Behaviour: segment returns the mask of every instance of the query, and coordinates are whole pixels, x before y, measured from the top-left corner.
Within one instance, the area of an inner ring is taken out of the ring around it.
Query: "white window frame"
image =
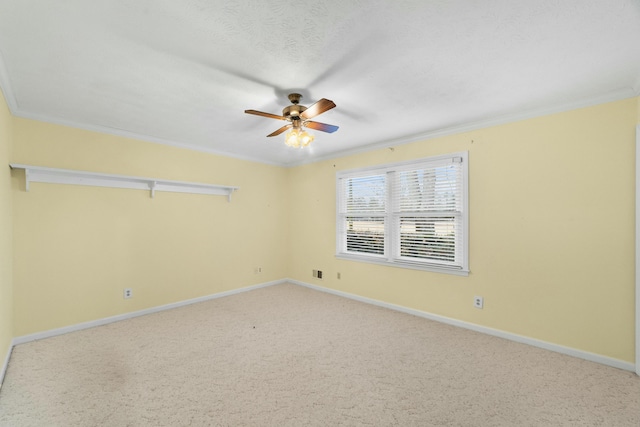
[[[466,276],[469,274],[469,253],[468,152],[461,152],[370,167],[337,172],[336,177],[336,258],[411,269]],[[425,165],[441,163],[443,161],[461,162],[462,178],[461,231],[462,235],[456,248],[458,255],[456,265],[443,265],[436,262],[407,259],[400,256],[398,246],[400,230],[398,216],[394,211],[394,204],[398,202],[393,193],[393,178],[396,172],[409,169],[413,166],[419,167]],[[344,204],[347,197],[342,197],[343,188],[342,183],[345,179],[372,176],[386,173],[386,204],[384,234],[384,255],[348,252],[346,248],[346,210]]]

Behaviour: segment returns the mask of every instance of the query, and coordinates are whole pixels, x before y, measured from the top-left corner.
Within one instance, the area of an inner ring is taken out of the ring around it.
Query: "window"
[[[337,178],[337,256],[341,258],[424,270],[445,272],[464,275],[468,275],[468,193],[467,189],[468,157],[466,152],[370,168],[339,172]]]

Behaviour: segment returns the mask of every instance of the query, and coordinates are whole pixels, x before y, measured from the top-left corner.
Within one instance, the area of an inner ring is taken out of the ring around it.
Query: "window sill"
[[[432,264],[428,265],[402,262],[396,261],[392,262],[383,257],[378,258],[341,253],[336,254],[336,258],[344,260],[362,262],[393,267],[401,268],[424,271],[461,276],[468,276],[470,272],[464,269],[434,265]]]

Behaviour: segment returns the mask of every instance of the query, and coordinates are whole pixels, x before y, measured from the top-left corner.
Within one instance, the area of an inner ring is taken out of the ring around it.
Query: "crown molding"
[[[41,114],[26,112],[19,109],[13,113],[16,117],[48,123],[105,134],[133,139],[141,141],[155,143],[168,146],[221,156],[247,161],[276,166],[284,166],[283,164],[269,161],[251,156],[237,154],[225,151],[212,149],[192,144],[178,142],[170,140],[111,127],[98,125],[93,125]]]
[[[209,149],[201,146],[173,141],[169,140],[106,126],[92,125],[47,115],[24,111],[20,108],[14,93],[12,87],[2,52],[0,50],[0,89],[4,95],[5,100],[12,115],[16,117],[80,129],[105,134],[112,135],[184,149],[243,160],[253,162],[275,166],[286,166],[281,163],[267,161],[263,159],[245,155],[241,155],[220,150]]]
[[[353,149],[343,150],[326,155],[291,163],[273,162],[251,156],[242,155],[169,140],[104,126],[86,124],[69,120],[39,114],[22,112],[18,107],[14,96],[7,82],[7,77],[0,57],[0,84],[6,97],[9,108],[14,116],[23,118],[106,134],[134,139],[179,148],[274,166],[290,168],[332,159],[348,156],[440,137],[452,135],[524,120],[568,111],[640,96],[635,87],[629,87],[614,91],[606,94],[567,103],[558,104],[553,106],[523,111],[456,125],[393,139],[380,141]],[[640,80],[636,86],[640,86]]]
[[[2,52],[0,50],[0,89],[3,94],[8,107],[11,113],[15,116],[18,110],[17,102],[11,86],[9,76],[6,68],[5,63]]]
[[[636,80],[635,84],[633,86],[633,91],[635,92],[635,96],[640,96],[640,74]]]
[[[338,151],[331,154],[300,162],[294,162],[284,165],[288,167],[295,167],[318,162],[372,151],[385,148],[417,142],[435,138],[458,134],[462,133],[524,120],[559,113],[640,96],[640,92],[634,87],[626,87],[609,93],[566,103],[562,103],[547,107],[521,111],[510,114],[502,115],[442,128],[389,140],[384,140],[356,148]],[[637,83],[640,84],[640,78]]]
[[[148,142],[246,161],[275,166],[289,168],[347,156],[359,154],[385,148],[446,136],[519,121],[625,99],[640,96],[640,75],[632,87],[625,87],[605,94],[566,103],[562,103],[547,107],[520,111],[510,114],[501,115],[471,122],[467,122],[402,137],[374,142],[357,148],[342,150],[322,156],[291,162],[275,162],[256,157],[203,147],[198,145],[179,142],[105,126],[93,125],[41,114],[22,111],[12,90],[2,53],[0,51],[0,88],[3,93],[9,109],[14,116],[59,125]]]

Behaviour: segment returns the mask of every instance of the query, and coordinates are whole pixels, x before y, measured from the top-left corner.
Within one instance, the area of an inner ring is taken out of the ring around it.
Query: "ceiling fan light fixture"
[[[314,135],[309,133],[305,131],[302,131],[299,135],[299,139],[301,147],[305,147],[309,145],[314,139]]]
[[[285,134],[285,144],[290,147],[296,148],[300,147],[300,143],[299,136],[300,132],[299,129],[294,128]]]
[[[314,135],[311,134],[298,128],[294,128],[285,134],[285,144],[290,147],[297,148],[302,148],[308,146],[314,139]]]

